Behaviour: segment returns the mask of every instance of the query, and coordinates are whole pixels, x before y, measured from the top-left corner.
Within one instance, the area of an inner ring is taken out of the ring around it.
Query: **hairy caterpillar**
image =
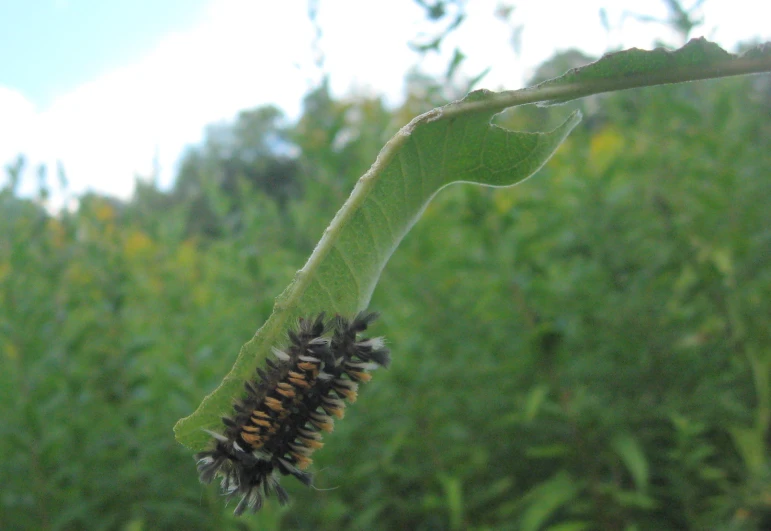
[[[257,369],[256,378],[245,383],[246,396],[234,406],[234,416],[222,418],[225,428],[222,434],[206,430],[214,439],[213,448],[195,455],[200,481],[209,484],[217,475],[222,477],[221,490],[228,500],[242,496],[233,513],[240,515],[248,508],[254,513],[262,507],[264,498],[274,493],[282,505],[290,498],[279,482],[280,475],[292,475],[308,486],[313,476],[304,470],[311,464],[310,454],[323,446],[321,432],[333,430],[333,417],[344,418],[345,401],[352,403],[357,399],[358,385],[371,379],[370,371],[380,366],[389,366],[390,354],[382,338],[363,338],[359,337],[377,317],[376,313],[361,312],[351,320],[338,316],[326,321],[323,312],[314,319],[299,319],[298,331],[288,330],[289,345],[283,349],[273,348],[274,359],[267,359],[265,369]]]

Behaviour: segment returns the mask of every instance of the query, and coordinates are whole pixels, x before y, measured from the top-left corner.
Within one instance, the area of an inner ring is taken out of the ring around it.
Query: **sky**
[[[404,74],[416,66],[429,73],[442,74],[456,45],[467,57],[462,71],[470,77],[490,66],[491,70],[479,88],[520,89],[538,65],[559,50],[577,47],[594,56],[622,47],[651,48],[657,38],[676,45],[678,37],[662,25],[638,22],[629,12],[664,19],[668,14],[663,0],[508,0],[514,8],[507,22],[493,15],[503,0],[469,0],[466,5],[467,18],[442,46],[442,54],[417,55],[407,44],[437,31],[414,0],[316,0],[318,28],[308,18],[308,0],[277,1],[251,0],[0,0],[0,163],[3,167],[24,153],[28,165],[19,191],[32,195],[37,188],[37,166],[46,165],[52,177],[59,162],[67,173],[67,196],[93,191],[126,199],[131,196],[137,176],[148,178],[157,169],[158,184],[166,189],[172,184],[177,164],[186,147],[202,141],[206,125],[234,118],[242,110],[275,103],[292,119],[299,116],[303,96],[327,73],[335,96],[357,93],[382,94],[395,106],[403,98]],[[698,12],[705,21],[690,37],[705,36],[732,52],[739,41],[771,39],[771,3],[754,0],[705,0]],[[517,51],[512,45],[512,27],[523,26]],[[604,28],[598,12],[605,7],[609,29]],[[49,179],[56,197],[63,197],[55,179]],[[0,171],[0,185],[6,181],[5,172]],[[687,8],[696,0],[683,0]]]

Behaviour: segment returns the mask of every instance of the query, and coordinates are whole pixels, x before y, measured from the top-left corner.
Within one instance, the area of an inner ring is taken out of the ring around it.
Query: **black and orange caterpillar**
[[[359,383],[371,380],[370,371],[380,366],[389,366],[390,354],[382,338],[363,338],[359,337],[377,317],[376,313],[361,312],[351,320],[338,316],[326,321],[323,313],[312,319],[299,319],[298,331],[288,331],[289,345],[283,349],[273,348],[274,359],[268,359],[266,369],[258,369],[255,379],[245,382],[246,396],[234,406],[235,415],[223,418],[224,433],[209,432],[214,438],[213,448],[195,455],[201,482],[208,484],[218,475],[222,477],[221,492],[229,499],[242,496],[233,513],[240,515],[248,508],[254,513],[262,507],[264,498],[275,492],[280,504],[288,503],[288,494],[279,482],[280,475],[292,475],[308,486],[313,478],[305,470],[311,463],[310,454],[323,446],[321,432],[333,431],[333,417],[344,418],[345,401],[355,402]]]

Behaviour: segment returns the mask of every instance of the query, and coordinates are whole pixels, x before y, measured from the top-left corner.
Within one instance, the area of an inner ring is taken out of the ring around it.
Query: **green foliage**
[[[315,457],[315,490],[286,482],[294,501],[286,510],[269,503],[256,518],[233,519],[214,489],[198,485],[191,453],[175,442],[169,427],[221,381],[241,345],[271,313],[273,298],[289,283],[367,161],[373,160],[391,121],[377,100],[336,101],[320,95],[325,120],[310,112],[282,134],[302,150],[296,161],[302,185],[283,202],[256,183],[240,178],[236,194],[216,186],[217,170],[202,174],[200,196],[210,206],[216,233],[195,230],[193,198],[143,185],[129,204],[93,196],[81,198],[78,210],[52,216],[35,200],[18,198],[11,186],[0,192],[0,452],[0,529],[695,529],[763,530],[771,526],[769,450],[771,340],[766,317],[771,314],[771,181],[767,180],[771,140],[769,78],[753,77],[620,93],[577,103],[587,117],[534,181],[512,189],[451,187],[431,203],[384,270],[370,306],[384,314],[375,331],[386,336],[394,352],[392,368],[378,373]],[[564,108],[526,108],[499,118],[501,126],[533,131],[563,120]]]
[[[244,187],[254,187],[274,199],[282,210],[290,198],[298,197],[302,192],[298,176],[300,169],[296,160],[287,153],[292,147],[287,137],[287,132],[280,125],[281,113],[278,109],[268,106],[240,113],[234,124],[220,124],[209,127],[204,145],[199,148],[190,148],[183,158],[172,196],[173,201],[188,205],[188,215],[187,226],[189,233],[213,237],[222,236],[227,229],[242,226],[241,214],[248,206],[240,202],[244,199]]]

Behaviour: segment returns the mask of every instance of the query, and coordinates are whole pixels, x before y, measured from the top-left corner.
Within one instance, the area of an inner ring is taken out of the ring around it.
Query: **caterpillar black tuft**
[[[221,419],[225,427],[222,434],[206,430],[214,437],[213,448],[195,455],[201,482],[208,484],[217,476],[222,476],[221,491],[228,500],[241,496],[234,512],[238,516],[248,509],[255,513],[262,507],[264,499],[275,493],[280,504],[288,503],[289,496],[279,482],[280,475],[291,475],[310,486],[312,476],[304,470],[311,464],[310,454],[323,446],[321,432],[332,432],[335,418],[343,418],[346,402],[352,403],[357,399],[358,385],[371,379],[370,371],[380,366],[387,367],[390,362],[389,350],[385,348],[383,338],[363,338],[359,337],[377,317],[376,313],[361,312],[351,320],[338,316],[326,321],[323,313],[312,319],[300,319],[297,331],[288,331],[289,345],[283,349],[273,348],[274,359],[267,360],[265,369],[257,369],[256,378],[245,383],[246,396],[234,406],[235,415]]]

